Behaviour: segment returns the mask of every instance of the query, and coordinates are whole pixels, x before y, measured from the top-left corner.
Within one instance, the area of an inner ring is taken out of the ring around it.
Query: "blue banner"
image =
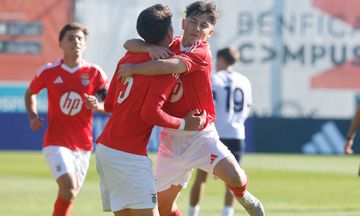
[[[28,86],[26,85],[12,85],[8,84],[10,85],[0,85],[0,113],[25,113],[26,111],[24,100],[24,96]],[[37,104],[38,112],[42,113],[47,112],[47,95],[45,90],[44,90],[39,94],[37,96]]]

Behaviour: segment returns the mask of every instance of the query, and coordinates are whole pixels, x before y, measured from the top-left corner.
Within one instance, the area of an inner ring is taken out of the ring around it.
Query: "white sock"
[[[193,206],[190,205],[188,211],[189,209],[189,216],[197,216],[199,215],[200,207],[199,205]]]
[[[233,216],[234,214],[234,208],[231,206],[224,206],[224,208],[223,208],[221,216]]]

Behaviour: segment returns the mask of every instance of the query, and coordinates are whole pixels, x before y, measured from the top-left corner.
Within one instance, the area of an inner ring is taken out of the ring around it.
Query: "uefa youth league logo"
[[[74,92],[65,92],[61,97],[60,102],[60,106],[61,110],[64,114],[73,116],[80,112],[80,111],[82,107],[82,102],[83,104],[82,98],[78,93]]]

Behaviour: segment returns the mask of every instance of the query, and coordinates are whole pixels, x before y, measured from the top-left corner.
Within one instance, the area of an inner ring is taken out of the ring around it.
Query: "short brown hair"
[[[79,30],[83,32],[85,36],[86,39],[89,33],[87,29],[88,28],[86,28],[80,24],[79,23],[71,22],[73,23],[69,23],[64,26],[61,30],[59,34],[59,41],[63,41],[62,40],[64,37],[67,31],[74,30]]]
[[[198,16],[204,14],[208,14],[210,19],[210,23],[213,25],[215,25],[219,14],[216,7],[215,3],[211,2],[199,1],[197,1],[187,6],[185,11],[186,15],[186,18],[194,16]]]
[[[239,51],[231,47],[227,47],[227,48],[220,49],[217,53],[217,57],[222,57],[229,65],[233,65],[238,59],[239,61],[240,55]]]
[[[143,10],[138,16],[136,28],[139,35],[143,38],[146,43],[156,44],[163,40],[168,30],[171,25],[172,13],[169,7],[161,4],[156,4]]]

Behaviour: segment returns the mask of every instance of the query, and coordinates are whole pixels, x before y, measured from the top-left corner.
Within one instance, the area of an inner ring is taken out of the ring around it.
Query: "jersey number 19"
[[[243,89],[238,88],[238,87],[233,90],[233,93],[230,85],[223,88],[226,90],[226,112],[228,112],[230,111],[231,101],[233,101],[233,109],[235,113],[240,112],[243,110],[244,98],[244,94],[242,90]]]

